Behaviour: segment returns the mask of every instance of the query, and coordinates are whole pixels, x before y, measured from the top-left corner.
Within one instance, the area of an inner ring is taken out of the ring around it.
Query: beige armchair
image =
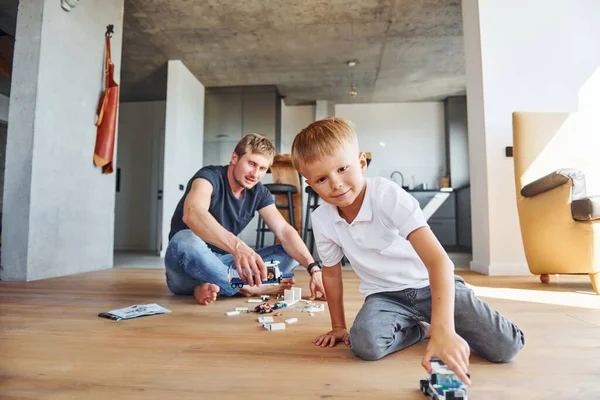
[[[588,196],[587,193],[600,194],[600,168],[598,155],[600,132],[594,116],[577,113],[539,113],[517,112],[513,114],[513,151],[518,212],[521,231],[526,257],[531,273],[539,275],[542,282],[549,283],[549,274],[589,274],[595,292],[600,295],[600,196]]]

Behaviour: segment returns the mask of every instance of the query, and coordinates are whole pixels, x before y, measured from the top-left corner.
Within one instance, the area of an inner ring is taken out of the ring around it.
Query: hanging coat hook
[[[106,35],[106,36],[111,37],[112,37],[112,34],[114,34],[114,25],[111,24],[107,26]]]

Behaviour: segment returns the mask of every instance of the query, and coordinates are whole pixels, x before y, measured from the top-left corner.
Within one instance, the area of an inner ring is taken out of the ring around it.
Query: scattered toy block
[[[314,304],[312,305],[306,306],[303,310],[303,312],[307,312],[311,313],[318,312],[323,312],[325,309],[325,304],[315,305]]]
[[[293,300],[298,301],[300,301],[302,298],[302,289],[298,287],[294,287],[292,288],[293,294]]]
[[[258,322],[262,324],[266,323],[270,323],[274,322],[274,321],[273,317],[269,316],[265,317],[260,317],[258,318]]]
[[[265,329],[273,331],[276,330],[285,330],[286,328],[286,324],[284,323],[276,323],[266,324],[267,323],[263,324],[263,326]]]
[[[292,290],[284,290],[284,297],[285,301],[294,301],[294,291]]]
[[[230,316],[239,315],[240,313],[240,311],[228,311],[230,312],[226,312],[226,315]]]
[[[248,307],[236,307],[236,309],[234,310],[239,311],[248,311]]]
[[[264,302],[260,299],[248,299],[248,301],[246,302],[251,303],[259,303]]]
[[[299,320],[296,318],[290,318],[285,320],[285,323],[289,324],[293,324],[297,322]]]

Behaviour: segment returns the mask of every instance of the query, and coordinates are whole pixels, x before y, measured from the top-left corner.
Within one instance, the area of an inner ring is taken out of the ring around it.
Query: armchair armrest
[[[571,211],[573,219],[579,221],[587,221],[600,219],[600,196],[586,196],[586,191],[585,176],[581,171],[574,169],[560,169],[549,174],[527,185],[521,189],[521,196],[531,198],[563,185],[572,180],[571,205]]]
[[[566,183],[570,180],[572,181],[572,201],[586,198],[586,192],[585,175],[580,171],[576,169],[560,169],[534,181],[523,187],[520,192],[523,197],[533,197],[560,186]]]

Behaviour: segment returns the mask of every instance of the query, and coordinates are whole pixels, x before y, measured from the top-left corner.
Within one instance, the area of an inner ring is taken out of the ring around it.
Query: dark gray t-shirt
[[[169,236],[169,241],[178,231],[189,228],[183,221],[183,208],[185,200],[195,179],[202,178],[210,182],[213,188],[209,210],[212,216],[227,230],[237,236],[248,224],[254,216],[256,211],[274,203],[272,194],[260,182],[251,189],[244,189],[242,199],[237,199],[232,193],[227,176],[227,166],[208,166],[199,170],[188,182],[185,193],[178,204],[171,221],[171,230]],[[212,251],[225,255],[227,252],[207,242]]]

